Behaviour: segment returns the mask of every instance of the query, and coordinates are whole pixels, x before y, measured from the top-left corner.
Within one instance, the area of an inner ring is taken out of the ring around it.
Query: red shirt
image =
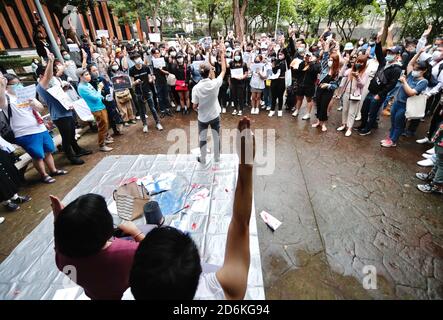
[[[70,258],[63,255],[56,250],[56,265],[61,272],[66,265],[73,265],[76,269],[76,282],[79,286],[83,287],[87,296],[94,300],[120,300],[124,292],[129,286],[129,276],[135,253],[138,247],[138,242],[114,238],[111,245],[107,248],[92,256],[77,258]]]

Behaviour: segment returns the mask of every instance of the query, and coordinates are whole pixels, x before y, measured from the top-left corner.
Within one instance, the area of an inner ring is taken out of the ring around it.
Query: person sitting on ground
[[[136,300],[172,300],[193,299],[195,296],[214,299],[243,299],[246,293],[250,259],[249,232],[249,224],[251,216],[253,191],[253,138],[250,128],[250,120],[245,116],[239,123],[238,128],[243,136],[239,154],[240,160],[237,185],[235,194],[232,219],[228,230],[224,264],[218,271],[210,273],[202,273],[202,267],[197,246],[190,236],[177,229],[170,227],[164,227],[152,230],[140,244],[135,255],[130,277],[131,292]],[[237,136],[238,147],[241,138]]]
[[[76,283],[84,288],[86,295],[94,300],[119,300],[129,285],[129,276],[134,256],[139,242],[144,239],[145,235],[135,224],[129,221],[118,226],[126,234],[132,237],[134,241],[114,238],[113,218],[107,207],[106,201],[102,196],[95,194],[85,194],[64,207],[57,197],[50,196],[54,217],[54,236],[56,259],[56,264],[59,270],[63,272],[69,266],[74,266],[76,271]]]

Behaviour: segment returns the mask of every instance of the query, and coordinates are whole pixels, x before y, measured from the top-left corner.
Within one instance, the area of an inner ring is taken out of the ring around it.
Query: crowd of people
[[[406,115],[413,97],[424,96],[421,107],[431,119],[427,137],[416,141],[421,144],[435,144],[424,154],[420,166],[433,166],[429,173],[417,173],[416,177],[426,183],[417,185],[419,191],[443,194],[443,102],[441,93],[443,88],[443,37],[438,37],[428,46],[429,26],[420,39],[406,38],[395,44],[389,32],[386,47],[382,46],[381,32],[353,43],[341,44],[329,28],[315,41],[308,42],[305,35],[291,28],[276,39],[264,34],[256,38],[236,39],[231,31],[225,37],[195,42],[182,37],[170,42],[156,43],[133,41],[123,44],[117,39],[97,38],[93,43],[87,34],[79,39],[68,39],[62,49],[63,61],[56,60],[48,45],[40,48],[42,59],[34,62],[38,97],[29,100],[26,107],[19,106],[16,90],[23,86],[18,76],[7,74],[0,77],[0,103],[2,119],[0,146],[0,197],[9,211],[17,210],[20,204],[30,200],[30,196],[19,196],[20,177],[14,166],[14,144],[21,146],[33,159],[33,163],[44,183],[55,183],[55,176],[69,173],[56,167],[52,154],[55,150],[54,143],[40,115],[46,106],[62,138],[62,148],[68,160],[74,165],[83,165],[81,157],[92,152],[78,145],[75,132],[77,120],[75,112],[64,107],[48,90],[56,86],[85,101],[94,117],[98,133],[98,147],[101,152],[112,152],[113,135],[123,134],[123,128],[140,123],[143,133],[148,133],[147,106],[158,130],[163,130],[162,121],[173,127],[173,114],[198,112],[201,154],[197,161],[206,164],[206,130],[210,127],[219,134],[222,115],[243,116],[248,112],[252,117],[266,111],[269,118],[287,115],[307,121],[314,117],[312,128],[328,131],[328,119],[336,103],[341,114],[341,124],[336,130],[348,137],[355,133],[367,137],[377,128],[381,113],[391,116],[391,126],[386,138],[379,142],[381,147],[392,148],[400,144],[400,136],[413,137],[422,121],[416,118],[408,119]],[[65,265],[75,265],[81,272],[78,282],[92,299],[120,299],[129,286],[135,299],[194,298],[202,277],[207,289],[217,298],[244,298],[249,264],[248,226],[250,217],[252,196],[252,165],[241,163],[234,202],[234,212],[228,235],[225,263],[216,273],[203,273],[197,248],[189,236],[169,227],[156,228],[146,235],[129,222],[120,228],[135,241],[115,239],[110,215],[103,198],[97,195],[84,195],[64,208],[57,198],[52,198],[55,217],[55,240],[58,266],[61,271]],[[127,75],[131,81],[131,87],[116,91],[113,78]],[[242,130],[250,127],[249,119],[243,117],[238,126]],[[219,161],[218,142],[214,141],[215,161]],[[76,42],[80,50],[71,52],[69,45]],[[101,285],[101,280],[110,283],[105,291]],[[98,270],[109,270],[103,274]]]

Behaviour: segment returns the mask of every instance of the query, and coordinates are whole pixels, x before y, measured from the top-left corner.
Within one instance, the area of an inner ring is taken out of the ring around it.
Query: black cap
[[[147,224],[155,224],[159,226],[161,226],[164,222],[164,218],[158,202],[154,201],[148,201],[144,206],[144,214],[146,221]]]

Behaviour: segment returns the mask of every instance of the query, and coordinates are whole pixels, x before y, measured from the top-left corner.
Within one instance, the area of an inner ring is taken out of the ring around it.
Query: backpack
[[[5,114],[4,110],[3,109],[0,113],[0,136],[10,143],[15,143],[15,137],[11,127],[10,126],[10,119],[12,115],[12,111],[11,109],[9,96],[6,95],[8,107],[8,115]]]

